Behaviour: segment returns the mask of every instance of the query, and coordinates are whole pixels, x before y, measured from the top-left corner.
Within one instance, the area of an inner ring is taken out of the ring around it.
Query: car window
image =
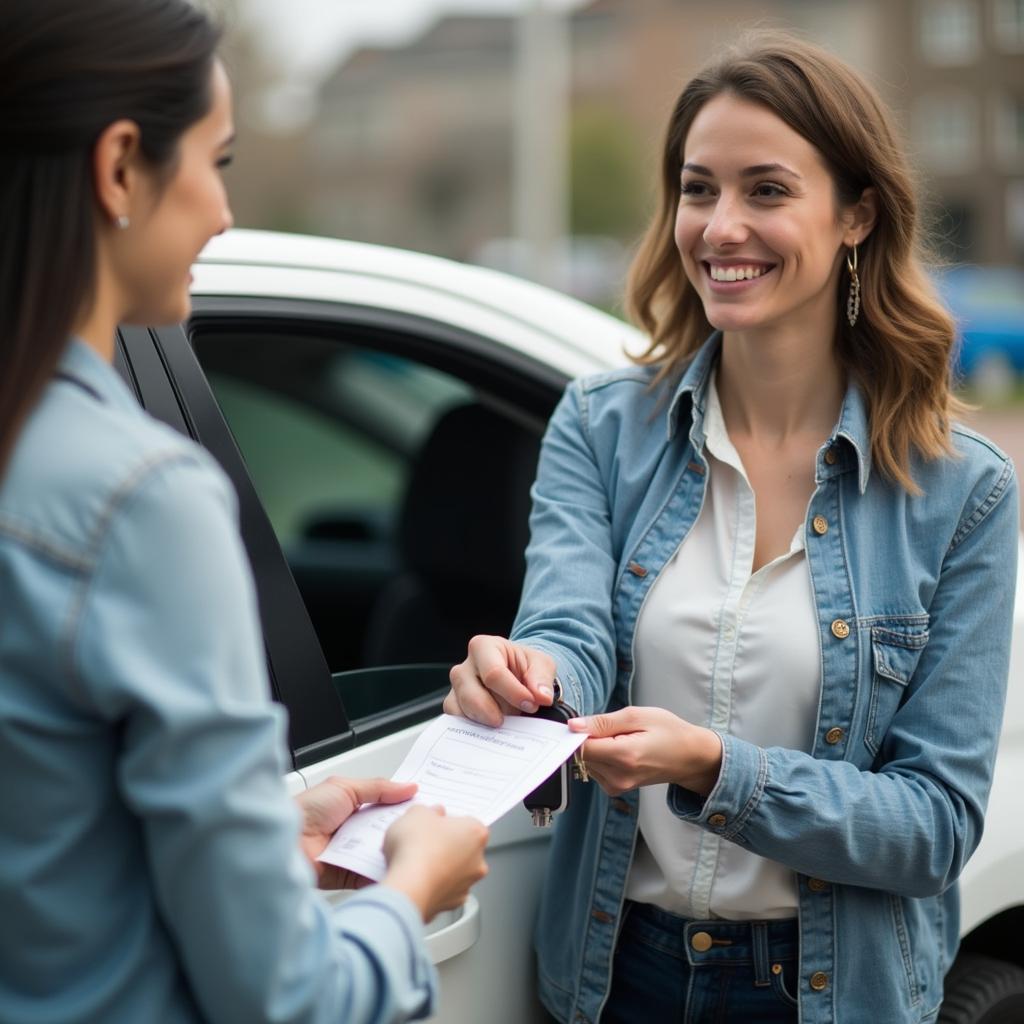
[[[514,613],[522,573],[529,491],[539,442],[536,430],[526,428],[496,402],[460,378],[416,360],[371,347],[313,336],[218,331],[193,334],[194,348],[286,556],[330,668],[352,718],[367,718],[398,708],[447,684],[447,667],[463,653],[473,632],[508,630]],[[494,445],[504,468],[492,471],[503,494],[494,494],[479,466]],[[483,479],[488,495],[474,497],[473,486]]]

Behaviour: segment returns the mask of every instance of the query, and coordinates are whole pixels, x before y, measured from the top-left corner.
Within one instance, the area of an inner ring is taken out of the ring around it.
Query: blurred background
[[[653,205],[657,159],[670,108],[686,80],[721,46],[751,28],[788,28],[825,45],[865,74],[893,108],[918,171],[928,235],[945,265],[935,276],[962,328],[960,367],[968,396],[982,405],[975,421],[1024,462],[1024,0],[571,0],[209,0],[227,27],[226,55],[236,88],[237,158],[229,175],[236,223],[399,246],[502,269],[548,283],[613,313],[620,313],[624,270]]]

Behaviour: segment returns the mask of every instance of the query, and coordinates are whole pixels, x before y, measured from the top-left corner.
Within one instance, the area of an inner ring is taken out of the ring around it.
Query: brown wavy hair
[[[836,350],[841,364],[863,391],[868,407],[873,461],[883,474],[913,494],[920,493],[909,471],[914,452],[929,460],[952,453],[949,422],[968,407],[952,394],[951,354],[955,337],[954,320],[940,302],[924,269],[927,257],[920,231],[914,180],[888,110],[875,91],[857,73],[829,52],[790,35],[761,33],[704,67],[683,89],[670,118],[662,155],[659,207],[642,240],[630,270],[626,298],[627,313],[649,333],[650,347],[634,361],[658,367],[657,381],[667,379],[702,344],[712,330],[699,297],[683,270],[673,233],[685,141],[692,121],[705,102],[724,92],[764,106],[817,148],[831,172],[839,205],[854,204],[869,186],[877,191],[878,215],[873,230],[858,248],[863,304],[855,328],[844,317],[848,277],[841,273],[836,298]]]

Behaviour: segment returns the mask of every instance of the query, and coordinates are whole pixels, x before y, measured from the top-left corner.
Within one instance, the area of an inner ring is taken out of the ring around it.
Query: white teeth
[[[747,280],[760,277],[765,269],[759,266],[722,267],[714,265],[709,265],[712,279],[718,281],[728,281]]]

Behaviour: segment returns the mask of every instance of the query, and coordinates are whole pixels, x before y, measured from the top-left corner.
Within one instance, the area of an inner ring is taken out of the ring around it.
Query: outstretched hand
[[[615,796],[637,787],[661,783],[675,783],[705,797],[714,786],[720,772],[722,751],[721,741],[716,733],[688,722],[662,708],[629,706],[618,711],[569,720],[570,730],[589,734],[582,751],[589,773],[609,795]]]
[[[556,669],[554,660],[547,654],[512,642],[501,636],[478,635],[469,640],[467,659],[451,668],[450,675],[452,690],[443,702],[444,712],[464,716],[485,725],[501,726],[505,715],[535,712],[539,707],[553,704]]]
[[[332,776],[323,782],[298,794],[295,798],[304,816],[300,845],[317,875],[318,886],[323,889],[360,888],[370,884],[370,880],[349,870],[321,862],[316,859],[324,850],[336,830],[364,803],[394,804],[408,800],[416,793],[416,783],[395,782],[381,778],[361,779],[348,779]]]

